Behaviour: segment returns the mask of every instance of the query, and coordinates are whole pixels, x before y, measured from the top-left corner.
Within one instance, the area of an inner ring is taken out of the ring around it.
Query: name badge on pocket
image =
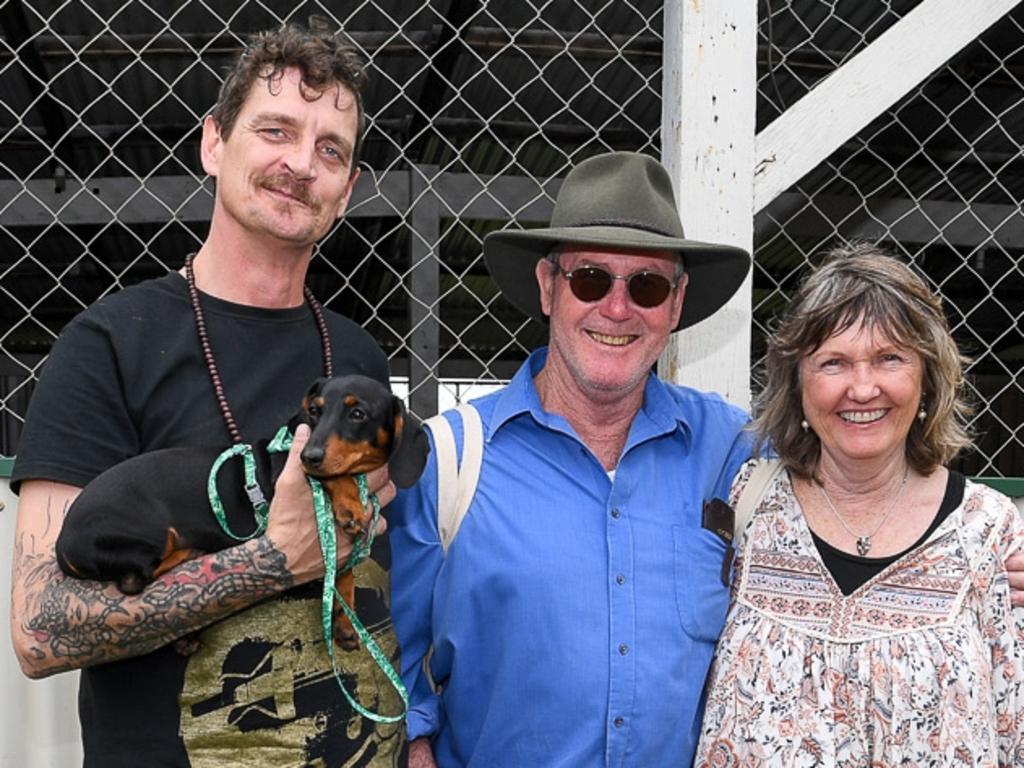
[[[728,587],[731,582],[731,573],[732,563],[735,556],[735,550],[733,545],[735,518],[734,510],[724,501],[718,498],[714,498],[704,502],[702,512],[702,528],[716,534],[726,545],[720,576],[723,584]]]

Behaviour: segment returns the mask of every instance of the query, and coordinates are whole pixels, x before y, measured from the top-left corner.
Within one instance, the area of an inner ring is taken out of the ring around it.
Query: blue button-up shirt
[[[514,767],[537,766],[648,768],[689,766],[701,718],[703,684],[727,608],[728,590],[722,580],[725,541],[701,525],[702,502],[715,496],[726,499],[731,479],[749,452],[744,413],[716,396],[666,384],[652,375],[646,383],[643,407],[635,418],[613,478],[562,417],[543,411],[533,380],[546,359],[546,349],[534,353],[506,388],[474,402],[484,421],[485,452],[476,496],[446,557],[442,551],[437,530],[437,473],[433,457],[420,482],[390,505],[393,615],[402,650],[403,677],[410,690],[409,737],[433,735],[438,766]],[[421,663],[432,647],[428,670],[443,692],[435,693]],[[455,415],[451,419],[461,452],[461,423]]]

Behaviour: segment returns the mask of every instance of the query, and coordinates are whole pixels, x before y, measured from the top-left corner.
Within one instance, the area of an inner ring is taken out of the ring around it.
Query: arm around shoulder
[[[1007,598],[1007,580],[1012,594],[1012,574],[1007,563],[1024,550],[1024,522],[1011,500],[992,489],[984,488],[977,492],[981,499],[973,502],[990,509],[989,519],[995,522],[995,530],[987,537],[992,547],[990,555],[982,560],[987,566],[981,569],[982,582],[988,586],[982,595],[982,633],[989,643],[992,668],[990,675],[992,696],[995,707],[995,726],[999,765],[1016,765],[1024,751],[1024,645],[1019,641],[1024,635],[1024,612],[1014,608]],[[998,578],[1004,570],[1009,578],[1005,581]]]
[[[1019,553],[1012,556],[1006,561],[1006,565],[1011,589],[1010,595],[1013,606],[1019,608],[1024,607],[1024,554]]]
[[[1010,586],[1010,592],[1011,602],[1016,608],[1024,607],[1024,551],[1019,551],[1007,558],[1005,562]]]

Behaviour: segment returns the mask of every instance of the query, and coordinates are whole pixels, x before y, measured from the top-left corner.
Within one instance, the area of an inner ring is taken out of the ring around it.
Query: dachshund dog
[[[238,540],[224,531],[214,515],[207,490],[207,479],[222,448],[175,447],[140,454],[108,469],[89,483],[71,505],[56,543],[57,560],[64,573],[71,577],[115,582],[122,593],[136,594],[157,577],[184,561],[237,544]],[[364,376],[352,375],[315,380],[288,426],[292,432],[301,422],[310,425],[311,435],[301,454],[303,470],[321,482],[341,531],[354,538],[366,532],[370,518],[361,502],[355,476],[388,464],[390,478],[398,487],[410,487],[422,473],[429,447],[422,428],[384,384]],[[216,482],[229,529],[236,537],[255,529],[253,502],[244,485],[243,460],[237,457],[223,463]],[[258,483],[268,501],[288,455],[284,452],[267,453],[267,440],[253,446]],[[335,607],[335,637],[345,650],[358,648],[358,639],[348,617]],[[348,605],[354,608],[355,585],[351,569],[339,570],[335,586]]]

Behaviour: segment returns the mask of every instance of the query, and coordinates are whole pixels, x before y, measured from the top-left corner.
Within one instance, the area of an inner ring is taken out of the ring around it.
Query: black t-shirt
[[[812,537],[826,567],[844,595],[850,595],[858,588],[893,563],[925,542],[938,527],[962,502],[965,490],[965,476],[950,469],[943,499],[932,523],[922,536],[912,545],[902,552],[884,558],[874,558],[862,557],[836,549],[812,531]]]
[[[319,622],[321,584],[313,584],[249,608],[202,631],[200,651],[186,659],[169,646],[147,655],[82,670],[79,703],[87,767],[148,766],[392,765],[402,748],[403,725],[378,725],[355,714],[337,686],[322,640]],[[61,333],[32,397],[12,476],[14,488],[24,479],[43,479],[83,486],[108,467],[141,452],[182,445],[231,445],[201,352],[184,279],[172,273],[107,296],[76,317]],[[320,336],[309,307],[273,310],[237,305],[203,295],[202,301],[208,332],[228,401],[245,442],[271,436],[295,411],[313,379],[324,374]],[[388,609],[390,553],[386,536],[377,537],[372,556],[356,568],[356,612],[397,668],[398,652]],[[388,382],[387,359],[365,330],[336,313],[325,312],[331,338],[335,374],[359,373]],[[368,709],[390,713],[401,710],[399,698],[362,646],[349,654],[336,648],[345,685]]]

